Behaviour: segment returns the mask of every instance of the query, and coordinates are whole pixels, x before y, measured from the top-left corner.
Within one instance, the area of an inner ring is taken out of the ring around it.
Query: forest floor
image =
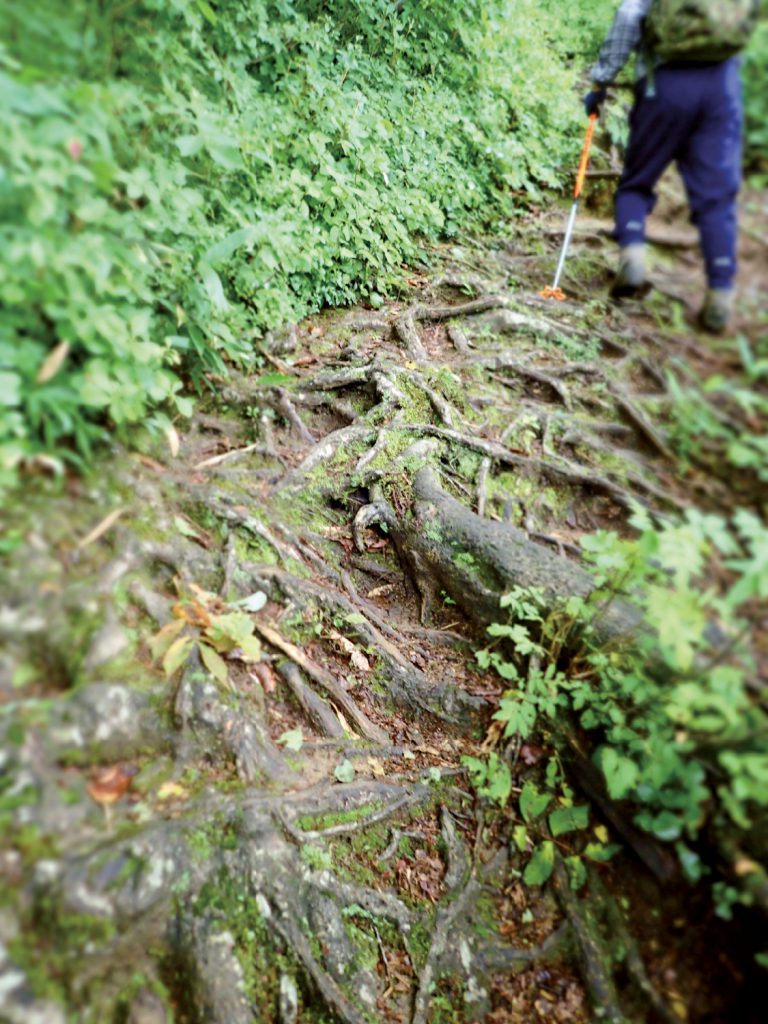
[[[717,919],[706,893],[648,864],[629,846],[591,869],[589,885],[574,893],[558,871],[543,887],[523,883],[527,851],[509,840],[521,818],[517,799],[495,810],[471,788],[461,757],[500,753],[511,765],[514,797],[554,754],[547,735],[523,743],[503,740],[491,721],[506,683],[474,659],[487,640],[460,593],[475,556],[454,551],[458,593],[451,593],[408,523],[429,534],[431,512],[453,511],[445,492],[486,522],[510,527],[559,563],[578,562],[580,537],[603,527],[624,532],[633,499],[662,514],[696,506],[725,513],[745,503],[764,512],[766,495],[708,446],[695,418],[702,383],[718,374],[736,381],[744,370],[735,338],[709,339],[693,326],[704,288],[698,252],[675,180],[670,179],[662,212],[651,227],[653,291],[643,303],[608,304],[606,296],[614,253],[603,221],[585,214],[578,226],[559,304],[542,300],[562,237],[562,209],[524,216],[505,237],[444,245],[408,279],[408,291],[382,307],[327,311],[271,337],[260,377],[216,380],[197,414],[166,437],[111,451],[88,478],[32,478],[2,513],[6,568],[0,617],[0,822],[0,1018],[17,1024],[302,1021],[460,1022],[757,1021],[762,977],[752,965],[754,921]],[[766,331],[768,208],[765,192],[745,191],[737,333],[755,344]],[[599,844],[619,839],[615,818],[593,806],[589,836]],[[763,667],[768,661],[765,631],[756,623],[754,643]],[[675,376],[690,405],[670,393],[668,371]],[[565,858],[578,840],[564,834],[557,847]]]

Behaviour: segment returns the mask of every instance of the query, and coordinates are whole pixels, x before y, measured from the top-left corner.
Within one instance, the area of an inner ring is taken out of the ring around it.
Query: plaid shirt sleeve
[[[649,12],[653,0],[623,0],[618,10],[613,23],[602,46],[598,59],[591,69],[591,78],[595,83],[606,84],[612,82],[635,50],[639,48],[642,39],[643,21]]]

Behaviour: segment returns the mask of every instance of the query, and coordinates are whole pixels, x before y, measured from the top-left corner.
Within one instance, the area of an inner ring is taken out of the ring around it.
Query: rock
[[[107,612],[105,620],[101,628],[96,632],[84,661],[84,668],[89,672],[108,664],[126,650],[129,645],[129,639],[119,622],[114,611],[111,607]]]
[[[157,711],[151,706],[150,697],[147,693],[119,684],[105,683],[93,683],[78,690],[69,702],[63,706],[59,722],[51,724],[47,739],[56,747],[84,750],[96,746],[101,757],[107,760],[117,760],[131,757],[139,750],[161,746],[164,741],[164,733],[160,725]]]

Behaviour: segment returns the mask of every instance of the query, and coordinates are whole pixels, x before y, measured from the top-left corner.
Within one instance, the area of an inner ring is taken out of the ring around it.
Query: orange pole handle
[[[580,195],[585,179],[595,128],[598,118],[598,114],[594,113],[590,115],[583,148],[574,191],[574,199],[578,199]]]

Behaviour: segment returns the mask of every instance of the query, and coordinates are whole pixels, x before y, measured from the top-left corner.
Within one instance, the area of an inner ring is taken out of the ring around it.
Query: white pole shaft
[[[566,229],[565,236],[553,285],[553,289],[558,288],[564,267],[567,253],[573,232],[578,206],[578,200],[575,200],[572,206]]]

